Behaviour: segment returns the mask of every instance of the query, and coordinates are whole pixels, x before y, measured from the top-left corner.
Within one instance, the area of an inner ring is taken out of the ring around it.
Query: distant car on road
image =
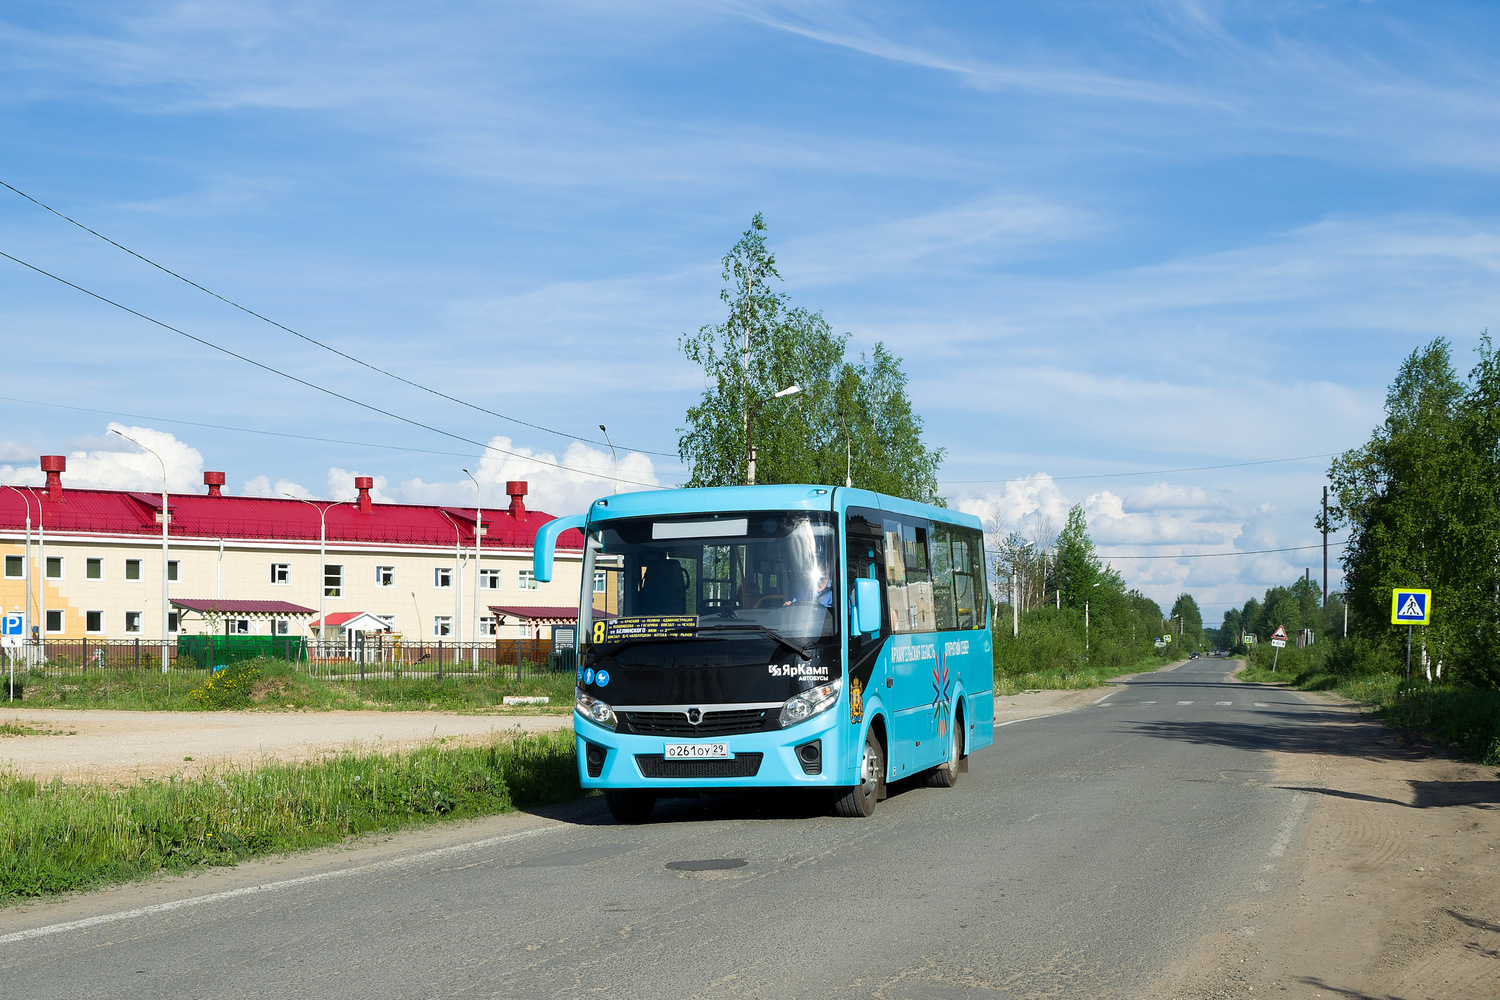
[[[1196,658],[1200,655],[1197,651],[1189,652],[1189,658],[1191,659]]]

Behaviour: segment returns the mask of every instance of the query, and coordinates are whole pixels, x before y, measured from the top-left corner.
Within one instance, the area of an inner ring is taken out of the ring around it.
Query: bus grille
[[[723,711],[704,711],[701,723],[695,727],[689,722],[685,712],[655,712],[623,711],[618,713],[622,724],[618,730],[642,735],[707,738],[764,731],[776,728],[780,716],[775,708]]]
[[[758,772],[763,757],[762,753],[741,753],[732,759],[690,760],[666,760],[662,754],[636,754],[635,758],[642,775],[647,778],[709,779],[754,777]]]

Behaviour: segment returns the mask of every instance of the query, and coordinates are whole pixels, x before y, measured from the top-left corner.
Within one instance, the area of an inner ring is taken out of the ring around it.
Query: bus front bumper
[[[682,789],[716,789],[790,787],[834,787],[845,783],[842,766],[845,749],[839,741],[838,712],[829,711],[787,729],[700,739],[622,734],[596,724],[575,713],[576,757],[580,782],[583,788]],[[712,759],[666,758],[667,744],[714,744],[725,743],[730,757]]]

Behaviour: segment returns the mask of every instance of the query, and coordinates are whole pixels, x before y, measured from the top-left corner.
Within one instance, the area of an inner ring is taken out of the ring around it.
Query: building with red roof
[[[575,530],[561,536],[555,580],[539,584],[531,574],[531,549],[536,531],[554,515],[526,508],[527,482],[507,482],[508,505],[491,511],[458,506],[378,503],[371,498],[372,478],[356,478],[357,496],[337,502],[225,495],[223,472],[205,472],[205,493],[168,494],[168,634],[214,628],[238,634],[300,634],[320,608],[332,625],[337,615],[369,612],[412,641],[532,637],[540,631],[531,619],[509,618],[499,627],[490,606],[576,606],[580,591],[583,539]],[[0,486],[0,550],[5,557],[0,599],[6,613],[25,612],[28,623],[52,638],[160,639],[162,603],[161,493],[66,488],[63,456],[42,457],[47,482],[40,487]],[[474,621],[475,585],[479,586],[479,622]]]

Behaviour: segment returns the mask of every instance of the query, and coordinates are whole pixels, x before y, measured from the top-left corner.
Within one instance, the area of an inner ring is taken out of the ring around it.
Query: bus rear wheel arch
[[[960,702],[953,714],[953,726],[950,734],[948,759],[928,773],[927,784],[934,787],[952,787],[957,784],[958,777],[963,769],[963,763],[965,740],[963,708]]]

